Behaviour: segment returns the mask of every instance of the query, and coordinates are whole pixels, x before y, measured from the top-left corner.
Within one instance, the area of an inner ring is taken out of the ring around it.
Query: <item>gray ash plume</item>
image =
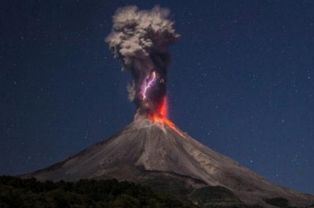
[[[143,115],[154,113],[161,104],[166,95],[167,85],[167,69],[170,62],[169,46],[176,41],[179,36],[174,29],[174,22],[169,19],[169,10],[164,8],[156,7],[150,10],[140,10],[135,6],[128,6],[117,10],[113,17],[113,25],[111,33],[107,36],[106,40],[115,57],[122,61],[123,66],[126,70],[130,71],[133,77],[133,81],[128,85],[129,97],[136,105],[138,110],[138,114]]]

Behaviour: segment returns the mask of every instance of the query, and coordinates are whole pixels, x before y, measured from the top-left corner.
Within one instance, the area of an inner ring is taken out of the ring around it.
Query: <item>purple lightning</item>
[[[152,76],[150,76],[147,78],[145,78],[149,80],[145,80],[142,93],[143,100],[146,100],[147,96],[147,93],[148,89],[152,87],[153,83],[156,79],[156,73],[154,70],[151,75]]]

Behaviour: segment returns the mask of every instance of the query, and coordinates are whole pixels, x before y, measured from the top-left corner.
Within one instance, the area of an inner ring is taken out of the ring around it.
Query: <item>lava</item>
[[[149,114],[149,119],[154,123],[163,124],[161,125],[166,125],[172,129],[181,136],[184,136],[181,132],[169,118],[168,120],[168,103],[167,98],[165,95],[162,99],[162,101],[158,107],[154,110],[154,112]],[[154,71],[146,77],[143,83],[141,93],[143,101],[149,99],[148,93],[149,95],[149,91],[154,85],[157,79],[157,73]]]
[[[152,122],[157,123],[168,126],[172,129],[178,134],[183,137],[184,137],[183,133],[178,129],[177,128],[175,124],[169,119],[168,118],[168,103],[166,95],[165,98],[164,96],[160,105],[153,114],[150,115],[149,118]]]

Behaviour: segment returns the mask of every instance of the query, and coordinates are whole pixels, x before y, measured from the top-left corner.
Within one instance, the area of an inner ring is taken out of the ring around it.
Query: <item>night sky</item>
[[[112,55],[103,40],[111,30],[113,13],[117,8],[128,5],[136,5],[142,9],[150,9],[156,4],[171,9],[177,32],[181,34],[180,40],[171,48],[172,62],[169,71],[169,99],[171,119],[182,129],[196,139],[213,149],[234,159],[275,183],[297,190],[314,194],[314,1],[289,1],[271,0],[223,1],[219,0],[203,1],[176,1],[162,0],[158,1],[140,0],[136,1],[106,0],[81,1],[77,0],[19,1],[1,1],[0,14],[0,174],[19,174],[45,167],[77,152],[88,146],[108,137],[125,127],[133,118],[136,106],[128,101],[126,87],[131,75],[121,72],[121,65]]]

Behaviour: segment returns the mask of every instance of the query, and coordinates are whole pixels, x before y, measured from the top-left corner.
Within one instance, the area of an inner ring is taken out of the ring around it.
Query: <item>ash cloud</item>
[[[124,68],[132,73],[133,79],[132,83],[128,85],[129,98],[137,105],[138,113],[153,113],[162,101],[163,97],[166,95],[167,69],[170,62],[170,55],[168,50],[169,46],[177,40],[179,36],[175,31],[174,26],[174,22],[169,18],[170,12],[168,9],[161,8],[157,6],[149,10],[140,10],[135,6],[128,6],[123,8],[119,8],[113,16],[113,25],[111,33],[106,38],[106,42],[116,58],[118,58],[122,63]],[[150,89],[146,90],[149,91],[147,97],[143,98],[143,86],[151,76],[153,71],[157,77]]]

